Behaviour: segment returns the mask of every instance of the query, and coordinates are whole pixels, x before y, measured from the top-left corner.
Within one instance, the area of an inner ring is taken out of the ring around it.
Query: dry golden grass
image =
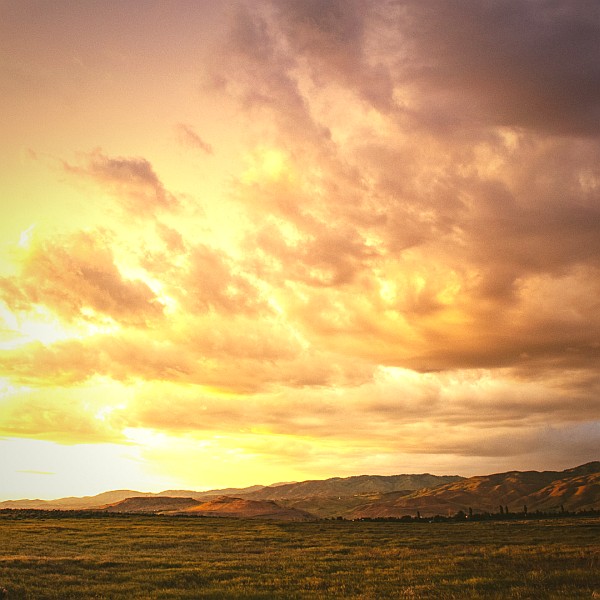
[[[536,521],[433,523],[369,522],[328,521],[304,523],[274,523],[213,518],[128,516],[81,518],[21,518],[0,514],[0,588],[6,588],[8,598],[54,599],[113,598],[117,599],[246,598],[362,598],[501,599],[510,598],[592,598],[600,596],[600,519],[571,518]]]

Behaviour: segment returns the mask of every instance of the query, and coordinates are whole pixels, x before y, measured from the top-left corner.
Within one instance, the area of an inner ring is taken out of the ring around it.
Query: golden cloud
[[[124,278],[115,263],[113,254],[102,234],[82,231],[72,235],[44,241],[33,246],[24,259],[20,275],[0,279],[0,292],[4,301],[12,310],[28,310],[37,305],[46,306],[68,322],[77,319],[93,319],[94,315],[110,318],[122,324],[143,325],[162,316],[163,307],[147,284],[137,280],[131,280]]]

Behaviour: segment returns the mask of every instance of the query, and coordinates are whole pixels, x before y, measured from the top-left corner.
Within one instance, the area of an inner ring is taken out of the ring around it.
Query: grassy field
[[[77,598],[169,599],[194,598],[436,598],[512,598],[600,598],[600,519],[577,518],[534,521],[439,523],[349,522],[273,523],[206,518],[141,517],[47,518],[16,519],[0,514],[0,590],[0,598],[62,599]]]

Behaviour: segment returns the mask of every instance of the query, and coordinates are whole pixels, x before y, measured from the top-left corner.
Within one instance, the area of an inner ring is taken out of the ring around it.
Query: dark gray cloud
[[[597,135],[600,130],[600,6],[593,0],[567,2],[559,0],[484,2],[477,0],[455,3],[436,0],[429,2],[406,0],[395,4],[399,14],[395,22],[403,54],[398,62],[400,83],[415,86],[421,98],[416,112],[425,123],[469,128],[482,123],[524,127],[539,131],[571,135]]]

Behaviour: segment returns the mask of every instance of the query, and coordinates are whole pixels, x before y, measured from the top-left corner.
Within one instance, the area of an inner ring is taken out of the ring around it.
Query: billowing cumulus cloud
[[[140,26],[150,57],[115,31],[106,9],[97,4],[96,51],[85,51],[71,80],[58,79],[44,106],[36,104],[37,92],[28,94],[30,115],[55,105],[56,128],[64,122],[65,140],[50,128],[42,135],[16,124],[13,142],[41,155],[78,158],[63,162],[62,180],[49,183],[43,160],[29,163],[33,184],[15,161],[11,194],[25,203],[6,217],[7,238],[16,242],[0,265],[0,374],[14,389],[2,407],[3,435],[62,440],[105,440],[138,444],[159,473],[174,469],[187,481],[203,485],[183,463],[183,452],[206,462],[211,485],[236,485],[221,479],[244,466],[251,483],[363,472],[436,471],[565,467],[597,457],[600,338],[600,9],[595,1],[417,2],[265,0],[149,10]],[[59,73],[69,52],[61,46],[41,58],[34,47],[21,51],[19,89],[39,90],[44,73]],[[102,126],[83,136],[62,103],[79,88],[75,105],[90,122],[119,123],[123,134]],[[100,382],[112,386],[114,402],[83,399]],[[48,201],[25,209],[26,199],[39,197],[48,188]],[[13,20],[27,34],[27,20],[20,10]],[[119,8],[135,22],[137,3]],[[55,18],[40,28],[56,33],[61,27]],[[76,13],[81,28],[91,18],[83,8]],[[124,97],[133,110],[122,117]]]
[[[518,69],[536,72],[531,93],[542,98],[540,77],[568,84],[573,70],[587,85],[595,80],[595,45],[568,33],[591,31],[579,12],[545,5],[540,12],[521,3],[505,3],[502,7],[442,7],[430,26],[433,8],[407,3],[398,9],[391,6],[387,25],[382,24],[380,11],[368,3],[352,4],[342,16],[336,3],[292,3],[279,4],[260,36],[243,35],[237,27],[230,32],[236,43],[244,43],[244,55],[266,69],[265,41],[270,47],[293,47],[262,81],[268,86],[279,66],[282,81],[299,92],[307,79],[332,88],[343,86],[364,103],[365,97],[356,81],[343,73],[361,77],[361,64],[373,64],[382,55],[399,95],[407,94],[414,105],[410,111],[399,99],[390,113],[371,101],[381,123],[389,123],[385,136],[357,119],[356,126],[365,128],[365,142],[350,137],[318,170],[304,170],[305,158],[291,159],[276,181],[253,182],[237,192],[246,209],[255,213],[256,229],[250,242],[268,256],[267,264],[278,268],[276,279],[293,280],[296,293],[285,297],[308,330],[318,334],[319,343],[334,344],[337,349],[360,344],[359,352],[385,362],[422,369],[517,366],[531,360],[537,369],[541,362],[573,364],[595,361],[596,326],[590,327],[589,300],[598,263],[598,146],[592,127],[580,139],[558,137],[518,114],[503,121],[494,103],[506,101],[506,112],[524,102],[485,87],[485,76],[502,86],[504,77],[519,89]],[[553,64],[552,52],[545,60],[539,47],[574,44],[576,65]],[[462,26],[474,27],[486,39],[482,53],[473,52],[472,41],[459,34]],[[312,124],[329,117],[314,96],[303,97]],[[473,93],[481,99],[481,118],[457,105],[452,94],[467,102]],[[559,307],[565,301],[578,304],[585,333]],[[378,53],[375,32],[388,34],[379,43],[390,44],[394,31],[404,46]],[[453,90],[452,68],[464,70],[472,86]],[[323,151],[314,149],[314,139],[286,138],[320,159]],[[450,109],[457,123],[440,128],[436,111]],[[448,99],[448,107],[429,105],[432,88]],[[495,57],[503,57],[505,70],[493,75]],[[496,32],[495,22],[505,23],[510,35]],[[559,101],[549,97],[546,108],[557,111]],[[563,284],[568,281],[569,299],[560,298]],[[324,285],[337,288],[328,293],[310,289]],[[571,115],[559,115],[562,123],[571,128]],[[368,63],[365,48],[371,48],[373,62]],[[512,27],[515,23],[529,23],[530,28]],[[443,18],[447,27],[435,26]],[[550,125],[549,115],[539,117]]]
[[[98,374],[129,385],[139,381],[165,381],[206,386],[218,390],[242,393],[288,386],[292,387],[349,385],[370,379],[374,367],[368,363],[313,349],[304,349],[292,331],[274,321],[257,324],[250,319],[239,318],[215,328],[213,321],[203,319],[183,321],[173,330],[114,333],[67,340],[48,345],[35,341],[4,351],[0,375],[9,377],[22,386],[51,386],[85,383]]]
[[[224,254],[203,245],[197,245],[191,251],[189,257],[189,269],[185,276],[177,279],[182,295],[182,302],[194,312],[204,312],[211,309],[235,314],[254,312],[261,304],[259,292],[245,276],[234,272],[235,267]]]
[[[21,272],[18,276],[0,279],[0,291],[2,299],[14,310],[31,310],[37,305],[46,306],[66,320],[94,318],[94,316],[107,317],[124,324],[141,324],[161,317],[163,307],[149,287],[143,281],[126,279],[115,264],[113,254],[101,233],[80,232],[71,236],[46,241],[35,245],[24,259]]]

